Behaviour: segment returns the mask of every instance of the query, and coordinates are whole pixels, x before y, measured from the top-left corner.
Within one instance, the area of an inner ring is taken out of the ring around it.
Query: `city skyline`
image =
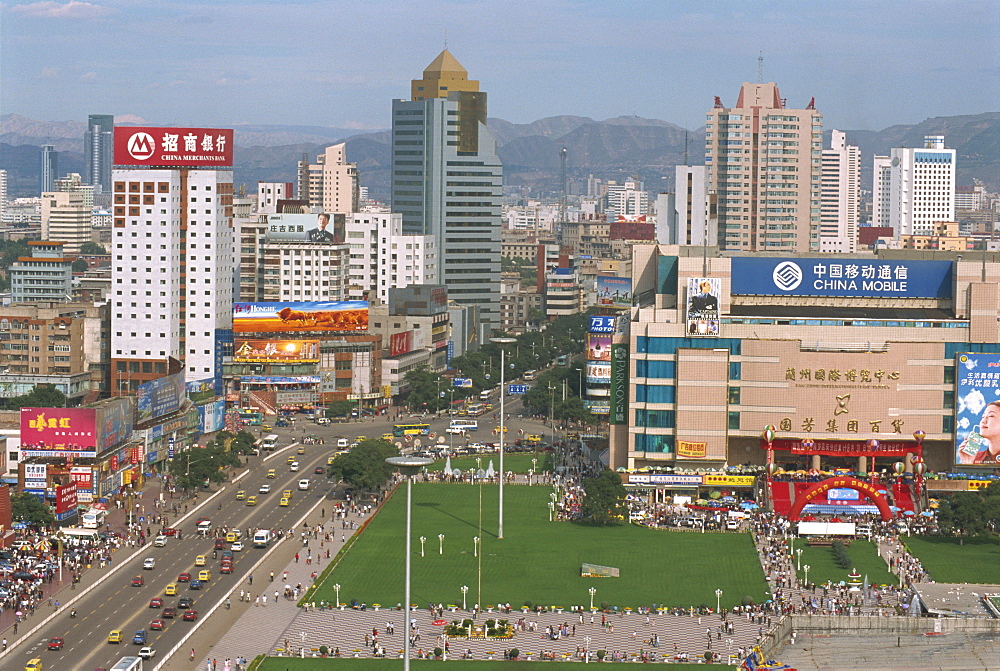
[[[92,112],[113,112],[119,121],[216,125],[279,123],[373,130],[391,126],[391,100],[406,98],[413,69],[424,65],[445,46],[490,90],[493,115],[519,124],[565,113],[602,119],[631,114],[670,121],[691,129],[700,127],[715,95],[731,107],[742,82],[776,81],[791,107],[804,107],[813,96],[828,128],[877,129],[896,123],[914,123],[928,117],[979,113],[995,109],[1000,81],[1000,5],[984,1],[839,3],[721,2],[708,7],[696,2],[591,4],[548,1],[530,3],[443,2],[406,4],[322,2],[291,4],[263,1],[253,6],[222,0],[195,6],[113,0],[56,2],[50,1],[5,3],[0,37],[7,48],[0,69],[5,91],[3,111],[46,120],[84,119]]]

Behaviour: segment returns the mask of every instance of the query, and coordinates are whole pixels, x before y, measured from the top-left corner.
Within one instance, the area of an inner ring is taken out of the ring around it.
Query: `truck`
[[[254,533],[253,540],[253,548],[267,548],[273,540],[273,536],[270,530],[259,530]]]

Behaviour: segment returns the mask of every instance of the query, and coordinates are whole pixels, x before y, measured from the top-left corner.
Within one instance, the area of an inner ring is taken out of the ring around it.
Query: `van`
[[[855,536],[869,536],[871,533],[871,527],[867,525],[856,525]]]
[[[342,449],[347,448],[349,444],[348,439],[344,438],[338,438],[337,441],[337,448]]]
[[[276,470],[274,469],[269,469],[266,476],[269,479],[275,479],[276,477]]]
[[[323,425],[327,425],[331,423],[330,419],[325,417],[321,417],[317,419],[316,420],[316,424]]]
[[[253,540],[253,544],[255,548],[265,548],[270,545],[272,538],[271,530],[259,530],[254,533]]]
[[[108,638],[108,643],[117,644],[121,643],[124,637],[123,631],[119,629],[115,629],[110,632]]]
[[[199,571],[197,579],[202,582],[209,582],[211,579],[211,572],[208,570]]]
[[[226,535],[225,540],[227,543],[231,543],[235,542],[239,540],[239,535],[235,532],[230,531]]]
[[[307,479],[300,479],[298,483],[298,490],[309,490],[310,481]]]
[[[42,671],[43,667],[43,664],[40,658],[35,658],[28,661],[25,667],[25,671]]]
[[[393,440],[394,436],[392,433],[385,433],[381,436],[382,440],[384,440],[390,442]]]

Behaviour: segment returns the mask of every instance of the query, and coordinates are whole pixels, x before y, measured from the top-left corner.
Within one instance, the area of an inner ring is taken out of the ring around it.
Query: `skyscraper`
[[[488,336],[499,324],[502,167],[496,152],[496,140],[487,124],[487,93],[479,91],[479,81],[468,80],[467,72],[449,51],[443,50],[425,70],[422,78],[411,82],[411,100],[393,100],[392,157],[392,211],[403,215],[403,235],[433,235],[438,250],[437,283],[447,285],[449,298],[461,304],[479,306],[483,327],[479,333]]]
[[[831,148],[822,152],[820,252],[856,252],[860,194],[860,148],[846,144],[846,133],[833,129],[831,137]]]
[[[955,149],[946,149],[944,136],[925,136],[923,148],[892,148],[889,157],[874,156],[873,225],[892,226],[895,235],[933,235],[935,222],[955,221],[955,185],[956,153]]]
[[[114,119],[113,115],[93,114],[88,117],[88,128],[85,134],[84,143],[85,172],[84,183],[95,186],[95,192],[99,193],[111,190],[111,172],[113,157],[113,145]]]
[[[317,164],[310,164],[306,161],[300,161],[298,165],[298,198],[309,202],[311,207],[327,213],[349,215],[358,209],[359,194],[357,164],[346,162],[344,142],[325,148],[324,153],[317,156]]]
[[[706,181],[708,189],[718,193],[719,246],[733,250],[803,252],[819,250],[820,214],[820,184],[822,141],[822,117],[811,101],[805,109],[787,109],[775,83],[743,83],[736,106],[726,109],[718,98],[706,117]]]
[[[39,194],[53,191],[58,170],[58,153],[53,145],[42,145],[40,157],[39,190]]]

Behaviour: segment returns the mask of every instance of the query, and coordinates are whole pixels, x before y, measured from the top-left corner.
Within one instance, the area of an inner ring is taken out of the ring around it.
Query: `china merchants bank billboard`
[[[141,127],[115,127],[114,132],[114,165],[129,166],[229,167],[233,165],[233,129]]]

